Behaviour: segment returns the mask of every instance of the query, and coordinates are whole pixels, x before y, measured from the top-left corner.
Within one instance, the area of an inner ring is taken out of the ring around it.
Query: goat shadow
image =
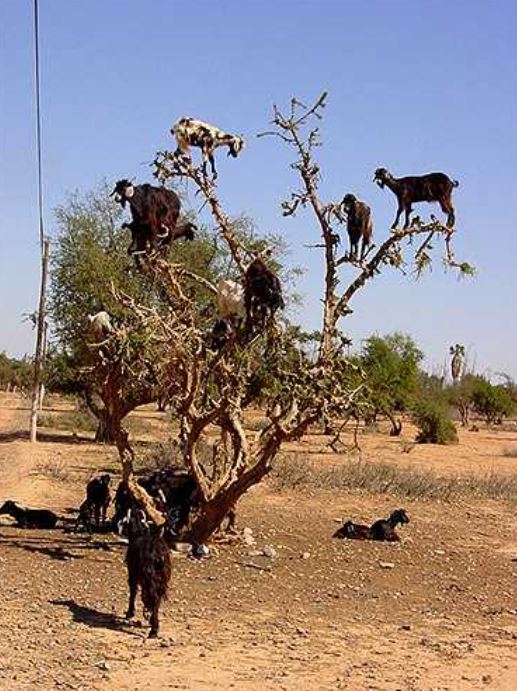
[[[75,623],[79,623],[95,629],[102,628],[125,633],[138,637],[142,636],[132,629],[140,628],[139,624],[124,619],[112,613],[102,612],[86,606],[78,604],[75,600],[70,599],[68,600],[57,599],[48,601],[51,605],[68,608]]]

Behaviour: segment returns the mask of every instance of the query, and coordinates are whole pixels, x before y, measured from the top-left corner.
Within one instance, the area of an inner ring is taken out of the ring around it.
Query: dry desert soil
[[[142,689],[279,690],[330,689],[412,691],[486,689],[508,691],[517,689],[517,521],[514,502],[466,497],[452,502],[331,489],[279,490],[270,480],[249,492],[238,505],[238,528],[250,527],[257,544],[253,551],[243,540],[217,545],[212,558],[199,562],[181,554],[173,554],[173,578],[169,600],[162,609],[162,638],[146,641],[148,629],[139,609],[140,621],[130,624],[123,619],[127,595],[123,545],[116,536],[67,533],[60,527],[51,531],[17,529],[9,517],[0,516],[0,690],[13,691],[36,689],[106,689],[136,691]],[[93,444],[90,435],[45,428],[38,445],[27,442],[27,399],[0,393],[0,501],[11,498],[31,507],[50,508],[70,522],[83,496],[86,480],[103,469],[117,473],[117,456],[112,448]],[[503,455],[506,448],[517,448],[517,432],[482,429],[478,432],[461,432],[458,447],[417,447],[403,454],[400,441],[379,433],[361,438],[364,462],[377,461],[421,468],[440,474],[517,476],[517,459]],[[363,523],[385,515],[402,504],[412,519],[400,532],[402,541],[394,544],[332,540],[331,535],[343,516]],[[142,442],[167,438],[166,417],[149,407],[134,414]],[[310,455],[314,463],[349,463],[347,456],[321,453],[322,437],[313,436],[289,450]],[[265,546],[274,547],[274,558],[256,554]],[[57,417],[67,404],[52,402]]]

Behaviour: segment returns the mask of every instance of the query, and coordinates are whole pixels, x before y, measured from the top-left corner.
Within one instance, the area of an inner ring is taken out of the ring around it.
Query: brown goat
[[[348,194],[342,199],[341,206],[347,216],[347,230],[349,238],[350,248],[350,256],[358,259],[359,243],[361,240],[361,251],[360,258],[363,259],[372,240],[373,230],[373,225],[371,217],[371,211],[368,205],[358,199],[352,194]]]
[[[386,168],[379,168],[375,171],[374,180],[382,190],[385,185],[397,196],[398,204],[397,213],[392,228],[396,228],[401,214],[405,211],[405,222],[404,229],[409,228],[409,217],[412,211],[412,204],[418,202],[438,202],[443,212],[447,214],[447,226],[453,229],[455,222],[455,213],[451,198],[452,189],[458,186],[459,182],[451,179],[443,173],[431,173],[420,176],[409,176],[401,178],[395,178]]]

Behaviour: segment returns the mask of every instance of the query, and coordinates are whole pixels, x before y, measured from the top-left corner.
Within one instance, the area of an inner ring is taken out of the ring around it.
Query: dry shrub
[[[390,493],[401,497],[438,499],[448,501],[463,497],[472,497],[514,500],[517,496],[517,478],[491,473],[484,475],[456,476],[440,476],[430,471],[401,468],[394,465],[378,462],[350,461],[324,466],[302,455],[280,456],[271,475],[275,487],[280,490],[313,488],[324,489],[335,489],[351,491],[363,491],[376,494]]]
[[[38,465],[37,469],[40,474],[44,475],[56,480],[66,482],[70,479],[70,471],[62,458],[58,460],[50,461]]]
[[[51,428],[60,430],[77,432],[80,431],[95,431],[97,427],[97,420],[91,413],[82,411],[65,411],[61,413],[44,413],[38,417],[38,425],[42,427]]]

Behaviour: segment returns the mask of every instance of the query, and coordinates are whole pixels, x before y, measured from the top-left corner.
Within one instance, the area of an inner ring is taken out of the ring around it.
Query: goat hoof
[[[127,619],[131,619],[135,616],[135,612],[132,610],[128,610],[125,615],[126,620]]]
[[[153,639],[158,637],[158,631],[156,630],[151,630],[148,636],[149,639]]]

